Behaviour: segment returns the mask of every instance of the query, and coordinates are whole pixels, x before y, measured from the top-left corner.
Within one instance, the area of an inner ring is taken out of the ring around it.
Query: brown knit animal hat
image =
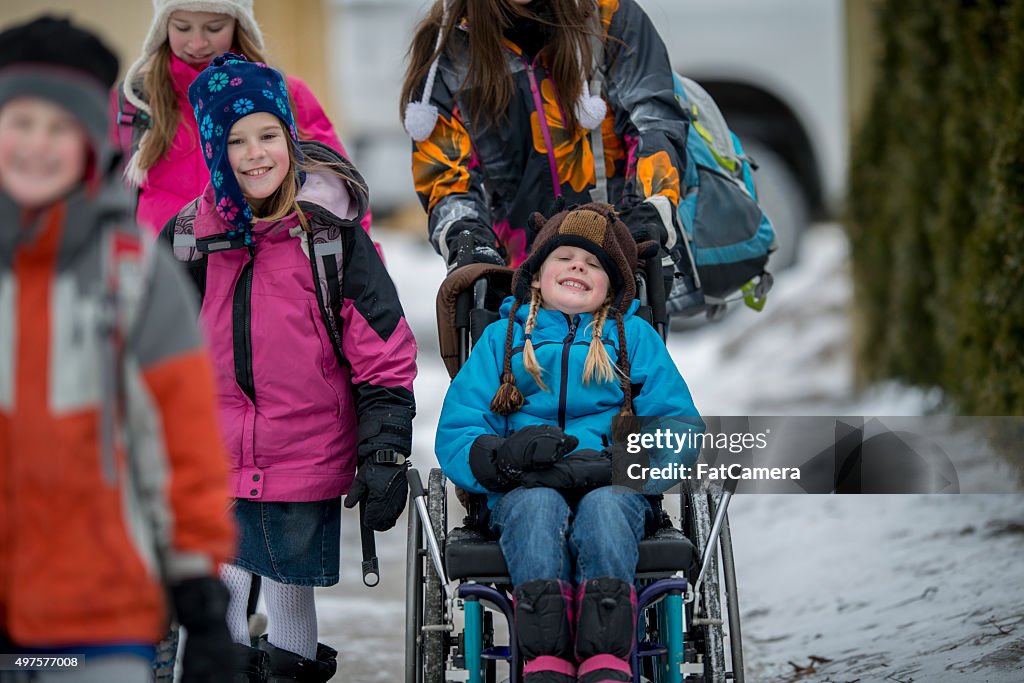
[[[529,303],[532,293],[531,283],[549,254],[559,246],[574,246],[587,250],[598,258],[609,277],[612,293],[610,317],[615,320],[620,350],[617,364],[620,383],[624,396],[622,415],[633,415],[629,364],[623,314],[636,296],[634,273],[638,264],[638,253],[646,254],[655,243],[636,244],[627,226],[621,221],[611,205],[595,202],[565,210],[547,219],[537,212],[533,217],[539,231],[533,243],[531,254],[519,267],[513,278],[512,289],[515,298],[509,318],[500,386],[492,400],[491,411],[506,416],[519,410],[526,400],[516,385],[515,377],[511,369],[511,352],[515,315],[519,305]]]
[[[539,231],[533,242],[531,254],[519,267],[514,277],[512,288],[518,302],[525,303],[529,301],[532,281],[551,252],[559,246],[574,246],[587,250],[598,258],[609,277],[613,293],[613,306],[624,311],[636,296],[634,276],[638,260],[638,248],[626,225],[620,221],[612,205],[594,202],[565,210],[547,219],[540,213],[534,214],[534,221]]]

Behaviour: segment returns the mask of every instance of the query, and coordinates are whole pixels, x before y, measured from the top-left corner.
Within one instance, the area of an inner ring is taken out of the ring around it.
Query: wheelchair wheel
[[[422,641],[423,683],[443,683],[445,678],[446,655],[449,649],[449,636],[447,631],[435,630],[422,631]],[[440,469],[434,468],[429,472],[427,495],[427,507],[433,530],[443,554],[447,527],[447,519],[445,477]],[[440,626],[446,623],[444,589],[432,563],[428,557],[425,562],[423,625],[430,626]]]
[[[404,683],[422,683],[422,654],[420,637],[423,620],[423,567],[424,563],[422,531],[419,518],[410,502],[409,508],[407,538],[406,598],[405,653],[405,676]]]
[[[699,598],[700,606],[699,613],[693,614],[693,602],[688,607],[688,621],[693,625],[691,638],[705,666],[705,681],[721,682],[725,680],[726,665],[725,661],[718,567],[718,553],[715,552],[702,582]],[[703,556],[714,518],[716,503],[711,493],[697,482],[688,479],[684,501],[684,531],[695,544],[699,557]]]

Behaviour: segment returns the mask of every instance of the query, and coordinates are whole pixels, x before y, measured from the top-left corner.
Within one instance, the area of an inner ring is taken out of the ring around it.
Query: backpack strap
[[[344,256],[341,227],[330,223],[318,221],[315,213],[311,222],[311,233],[302,233],[303,249],[309,258],[318,304],[324,324],[332,343],[338,363],[347,364],[342,349],[341,327],[342,279]]]
[[[119,146],[125,165],[137,153],[142,136],[152,125],[150,115],[140,110],[126,98],[122,83],[117,87],[118,99],[118,110],[117,117]],[[132,86],[137,94],[140,90],[135,87],[136,83],[132,82]]]

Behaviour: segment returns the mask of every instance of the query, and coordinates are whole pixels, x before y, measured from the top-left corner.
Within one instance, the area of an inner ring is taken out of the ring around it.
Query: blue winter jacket
[[[624,397],[618,381],[582,384],[583,367],[592,338],[592,314],[570,316],[559,311],[540,309],[532,336],[535,351],[548,391],[543,390],[523,367],[522,354],[528,305],[518,307],[513,337],[512,370],[526,400],[522,409],[506,417],[490,412],[489,405],[499,386],[509,314],[513,300],[510,296],[500,308],[501,319],[487,327],[464,365],[451,383],[443,404],[436,436],[435,453],[446,476],[465,491],[488,494],[488,505],[492,508],[502,494],[488,491],[475,479],[469,464],[470,449],[476,437],[487,434],[506,437],[524,426],[535,424],[555,424],[579,440],[578,448],[601,450],[611,443],[611,420],[620,413]],[[688,416],[664,424],[678,433],[684,430],[701,433],[705,430],[687,386],[659,335],[649,323],[635,315],[639,303],[633,302],[624,317],[635,412],[640,416]],[[692,448],[674,452],[650,452],[652,467],[672,463],[692,465],[698,450]],[[611,318],[605,324],[602,337],[613,365],[617,361],[619,348],[616,326]],[[650,481],[644,493],[660,493],[677,483],[673,480]]]

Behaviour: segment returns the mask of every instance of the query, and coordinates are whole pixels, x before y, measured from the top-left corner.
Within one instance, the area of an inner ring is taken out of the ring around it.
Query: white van
[[[846,113],[844,0],[640,0],[665,42],[676,71],[700,82],[714,97],[760,169],[755,178],[766,210],[777,226],[780,248],[771,261],[774,271],[792,262],[800,232],[813,217],[832,215],[838,208],[845,188],[848,151]],[[414,200],[410,170],[410,143],[400,124],[398,99],[412,30],[430,4],[429,0],[327,0],[331,10],[331,46],[344,139],[369,184],[375,209],[385,211]]]

